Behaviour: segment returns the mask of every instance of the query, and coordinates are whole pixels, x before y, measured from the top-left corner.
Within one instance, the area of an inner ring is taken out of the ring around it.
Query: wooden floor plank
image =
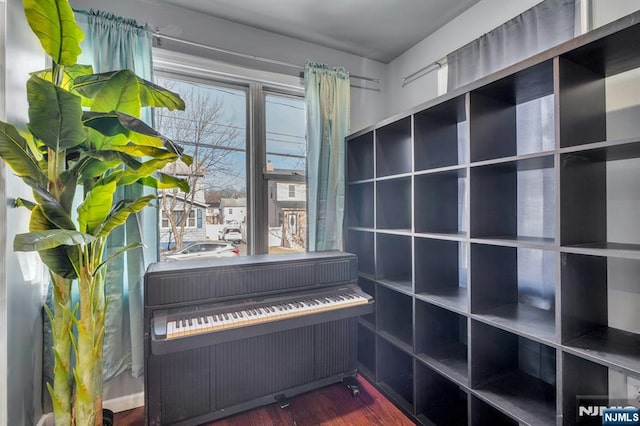
[[[353,398],[350,393],[343,384],[335,384],[291,398],[289,407],[283,410],[275,403],[242,413],[207,424],[207,426],[363,426],[382,425],[406,426],[415,424],[408,418],[365,379],[359,376],[358,380],[360,384],[360,397]],[[144,426],[144,407],[120,413],[116,413],[114,421],[115,426]]]

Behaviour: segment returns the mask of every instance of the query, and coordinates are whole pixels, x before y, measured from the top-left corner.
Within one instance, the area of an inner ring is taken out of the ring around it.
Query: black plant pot
[[[106,409],[102,409],[103,415],[103,426],[113,426],[114,416],[114,415],[113,411]]]

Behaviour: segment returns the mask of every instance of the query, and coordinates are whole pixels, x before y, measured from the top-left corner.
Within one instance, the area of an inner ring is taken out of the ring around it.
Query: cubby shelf
[[[421,301],[416,299],[415,315],[416,323],[423,326],[416,331],[415,351],[417,358],[432,366],[437,370],[443,372],[448,376],[454,378],[456,382],[468,386],[468,349],[467,338],[468,334],[467,317]]]
[[[358,255],[361,287],[376,299],[376,313],[359,320],[361,361],[364,374],[419,423],[449,425],[572,425],[577,423],[577,398],[588,394],[609,401],[625,395],[631,385],[640,389],[640,209],[640,109],[636,87],[640,87],[640,55],[636,46],[640,35],[639,12],[456,90],[347,138],[346,249]]]

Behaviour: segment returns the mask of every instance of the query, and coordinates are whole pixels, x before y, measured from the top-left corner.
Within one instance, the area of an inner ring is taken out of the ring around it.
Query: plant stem
[[[67,426],[71,424],[72,379],[71,370],[71,333],[72,321],[68,314],[71,306],[70,293],[72,281],[55,274],[51,273],[51,277],[53,284],[53,297],[54,303],[52,317],[50,317],[53,336],[54,368],[54,376],[53,387],[50,391],[56,425]]]

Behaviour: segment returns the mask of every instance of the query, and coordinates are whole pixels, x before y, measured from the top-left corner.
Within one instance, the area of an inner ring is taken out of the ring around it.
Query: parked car
[[[232,257],[240,255],[239,249],[232,244],[225,242],[203,241],[189,244],[181,249],[165,255],[164,260],[168,261],[189,260],[205,258],[211,258]]]
[[[222,240],[229,242],[234,242],[232,243],[238,244],[242,242],[242,234],[240,230],[235,228],[227,228],[229,229],[225,229],[222,235]]]

